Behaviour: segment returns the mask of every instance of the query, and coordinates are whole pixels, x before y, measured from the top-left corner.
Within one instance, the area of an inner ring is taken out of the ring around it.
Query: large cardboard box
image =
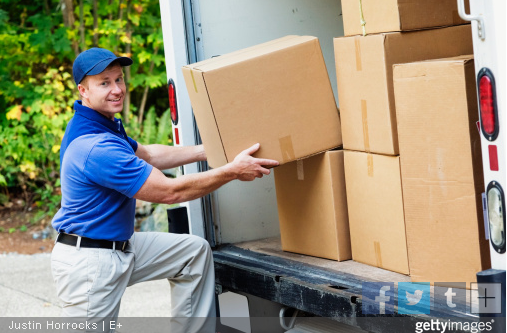
[[[305,159],[292,162],[274,169],[281,237],[282,250],[341,261],[351,259],[351,255],[344,173],[343,151],[337,150],[319,154]]]
[[[365,24],[365,30],[367,34],[386,32],[417,30],[428,28],[458,25],[468,23],[460,18],[457,9],[457,0],[361,0],[341,0],[345,36],[349,36],[363,34],[363,29],[361,23],[361,10]]]
[[[183,67],[183,73],[202,140],[211,167],[218,167],[232,161],[237,154],[256,143],[261,143],[260,149],[254,157],[275,159],[282,164],[342,145],[339,115],[318,39],[310,36],[288,36],[286,37]]]
[[[399,160],[399,156],[389,156],[353,151],[346,151],[344,155],[346,186],[352,253],[353,260],[404,274],[409,274],[409,265],[407,251]]]
[[[476,282],[476,273],[489,267],[489,245],[485,237],[481,195],[484,189],[480,137],[476,123],[478,119],[474,64],[472,56],[413,63],[394,66],[394,83],[399,135],[401,165],[407,238],[411,277],[413,281],[445,282]]]
[[[338,96],[341,114],[343,141],[344,149],[363,151],[389,155],[399,155],[393,85],[392,80],[392,64],[412,62],[416,61],[469,54],[473,53],[471,30],[470,25],[463,25],[454,27],[401,33],[387,33],[375,35],[338,38],[334,39],[337,74]]]

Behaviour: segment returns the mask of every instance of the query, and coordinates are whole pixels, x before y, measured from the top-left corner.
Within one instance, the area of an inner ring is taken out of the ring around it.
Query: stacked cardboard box
[[[456,3],[452,1],[408,1],[394,0],[386,2],[363,0],[361,9],[357,1],[344,0],[342,4],[346,37],[334,39],[339,102],[341,113],[343,144],[345,151],[345,171],[352,253],[353,260],[406,274],[410,273],[409,266],[410,256],[407,250],[405,227],[397,125],[393,83],[393,65],[431,59],[455,56],[472,53],[472,40],[470,25],[452,26],[463,22],[455,18]],[[366,22],[365,29],[367,33],[374,32],[379,34],[359,36],[362,32],[361,22]],[[432,28],[437,26],[450,26],[442,28],[413,31],[408,30]],[[434,12],[438,15],[419,15],[423,12]]]
[[[392,75],[392,65],[397,64],[432,59],[449,57],[473,53],[471,30],[469,24],[460,26],[403,33],[384,33],[373,35],[336,38],[334,42],[338,89],[338,97],[340,106],[344,149],[369,152],[388,155],[399,155]]]
[[[381,1],[375,0],[341,0],[345,35],[349,36],[363,34],[363,25],[364,31],[368,34],[395,31],[407,31],[438,27],[458,25],[467,23],[459,17],[457,9],[457,2],[453,0],[385,0]]]
[[[476,123],[478,119],[474,64],[471,56],[394,65],[394,86],[398,124],[406,231],[412,281],[447,282],[468,282],[476,282],[476,273],[489,267],[489,245],[484,232],[481,195],[484,188],[480,138]]]
[[[343,150],[333,150],[275,168],[275,180],[282,246],[282,250],[341,261],[351,259],[350,241],[345,186]]]
[[[353,260],[405,274],[409,273],[407,254],[400,173],[398,156],[390,156],[353,151],[345,151],[345,162],[346,188],[348,204],[350,232]]]
[[[288,36],[183,67],[183,74],[204,147],[206,151],[209,165],[215,168],[232,161],[240,152],[256,143],[260,143],[260,150],[255,153],[254,157],[274,159],[283,164],[340,146],[342,145],[339,115],[318,38],[310,36]]]

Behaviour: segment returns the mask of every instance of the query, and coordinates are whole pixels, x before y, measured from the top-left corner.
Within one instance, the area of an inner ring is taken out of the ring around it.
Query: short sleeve
[[[116,137],[106,136],[105,138],[96,142],[92,148],[83,166],[83,174],[91,181],[97,184],[117,191],[131,198],[135,195],[142,186],[150,174],[153,167],[141,159],[135,156],[130,145],[126,141]]]
[[[136,152],[138,147],[138,143],[134,140],[132,138],[128,137],[128,141],[130,145],[134,151],[135,152]]]

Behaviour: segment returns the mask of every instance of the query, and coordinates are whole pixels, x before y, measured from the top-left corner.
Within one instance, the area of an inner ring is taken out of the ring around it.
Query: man
[[[259,148],[259,143],[240,153],[230,164],[203,173],[186,175],[173,179],[166,178],[160,170],[206,160],[206,154],[201,145],[189,147],[173,147],[161,145],[143,145],[128,137],[120,120],[113,116],[122,111],[126,87],[121,66],[131,66],[132,60],[126,57],[117,57],[109,50],[93,48],[80,54],[73,64],[73,76],[82,100],[74,103],[75,114],[67,126],[60,150],[61,171],[62,206],[51,223],[59,233],[52,255],[51,264],[58,295],[63,303],[63,315],[69,317],[94,318],[114,318],[118,316],[121,298],[126,287],[144,281],[167,278],[171,285],[172,317],[209,317],[215,315],[214,292],[214,268],[209,244],[200,237],[165,233],[134,233],[135,199],[158,203],[179,203],[199,198],[235,179],[250,181],[270,173],[269,167],[278,165],[277,161],[251,157]]]

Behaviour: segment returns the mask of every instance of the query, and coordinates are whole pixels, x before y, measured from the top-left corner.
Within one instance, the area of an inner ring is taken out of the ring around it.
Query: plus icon
[[[471,297],[470,304],[471,308],[471,313],[476,314],[494,314],[501,313],[501,297],[502,291],[500,283],[471,283]]]
[[[487,308],[487,299],[494,299],[497,298],[492,296],[488,297],[487,294],[488,289],[486,288],[484,288],[484,296],[478,296],[479,299],[484,299],[484,307]]]

